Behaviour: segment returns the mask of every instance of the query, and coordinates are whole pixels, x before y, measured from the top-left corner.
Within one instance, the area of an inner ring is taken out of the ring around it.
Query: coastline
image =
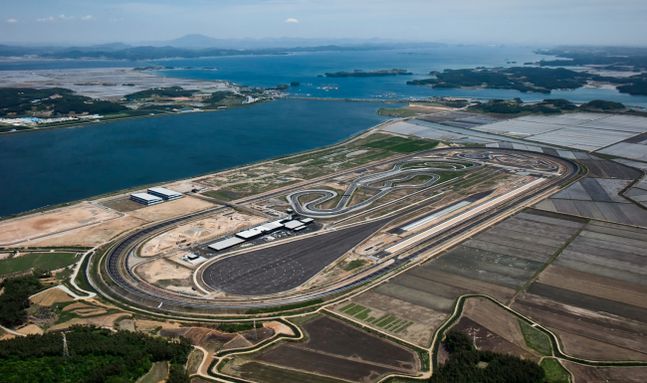
[[[51,205],[49,205],[4,216],[0,216],[0,222],[12,219],[19,218],[33,214],[43,213],[47,211],[70,206],[83,202],[93,202],[112,197],[128,194],[135,191],[151,187],[180,182],[189,182],[193,180],[207,176],[213,176],[222,173],[243,169],[261,164],[306,154],[312,154],[350,143],[380,128],[384,125],[392,123],[399,119],[387,119],[379,123],[332,144],[282,155],[267,158],[240,164],[235,166],[228,167],[215,171],[209,171],[183,178],[178,178],[146,184],[141,184],[134,186],[88,197]]]

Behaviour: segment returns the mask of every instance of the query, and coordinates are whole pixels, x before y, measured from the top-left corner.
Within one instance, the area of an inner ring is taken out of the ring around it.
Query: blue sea
[[[0,217],[50,205],[64,203],[135,186],[194,176],[335,143],[367,129],[383,120],[376,112],[381,103],[297,100],[282,100],[224,111],[180,114],[93,124],[72,128],[65,128],[0,135]]]
[[[0,217],[50,205],[64,203],[135,186],[188,177],[335,143],[374,125],[383,119],[375,114],[382,101],[435,96],[472,97],[482,99],[519,97],[525,100],[540,100],[546,98],[565,98],[579,102],[602,99],[647,107],[647,98],[621,94],[614,90],[581,88],[573,91],[556,91],[550,95],[504,90],[485,90],[437,89],[406,85],[407,80],[427,77],[430,70],[521,65],[543,58],[526,47],[476,46],[444,46],[432,48],[314,52],[283,55],[247,56],[131,62],[111,60],[25,60],[16,62],[0,61],[0,70],[33,70],[160,65],[183,69],[161,70],[160,75],[186,78],[227,80],[245,85],[268,87],[298,81],[300,86],[288,89],[291,96],[313,98],[309,100],[292,98],[220,112],[194,113],[109,122],[78,127],[0,135]],[[351,78],[321,78],[325,72],[384,69],[401,67],[414,73],[410,76]],[[375,102],[322,101],[318,98],[343,99],[367,99]]]

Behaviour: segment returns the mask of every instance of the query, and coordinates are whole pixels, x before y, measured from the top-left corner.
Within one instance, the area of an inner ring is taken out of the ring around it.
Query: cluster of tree
[[[615,79],[615,83],[621,84],[617,86],[618,91],[622,93],[627,93],[631,95],[647,95],[647,74],[643,74],[631,76],[630,77]]]
[[[593,65],[600,66],[610,70],[629,70],[638,71],[647,69],[647,48],[635,47],[567,47],[563,48],[540,50],[536,53],[555,56],[560,59],[548,60],[541,60],[538,65],[545,66],[578,66]]]
[[[437,88],[481,87],[495,89],[514,89],[523,92],[530,92],[549,93],[555,89],[575,89],[585,85],[592,75],[563,68],[514,67],[508,68],[484,68],[480,67],[471,69],[447,69],[441,72],[434,71],[429,73],[433,78],[407,81],[408,85],[430,85]]]
[[[205,101],[214,106],[226,106],[236,104],[241,104],[246,98],[244,95],[232,92],[233,91],[217,91],[212,93],[210,97]]]
[[[217,329],[221,331],[231,333],[240,332],[262,327],[262,322],[224,322],[217,325]]]
[[[622,111],[627,108],[621,103],[602,100],[594,100],[579,106],[565,99],[546,99],[540,102],[534,103],[525,103],[519,98],[508,100],[495,99],[479,103],[470,106],[470,110],[496,114],[520,114],[524,113],[531,114],[557,114],[568,111],[587,111],[591,112]]]
[[[166,87],[154,88],[146,90],[140,91],[130,94],[126,95],[124,98],[129,101],[153,98],[154,97],[162,98],[183,97],[188,97],[192,96],[195,92],[195,90],[186,90],[179,86],[173,86],[171,87]]]
[[[432,375],[430,382],[437,383],[542,383],[546,377],[542,368],[534,362],[525,360],[509,355],[486,351],[480,351],[475,349],[469,337],[461,332],[451,331],[446,336],[443,345],[449,354],[449,360]]]
[[[408,75],[412,75],[412,73],[405,69],[393,68],[391,69],[385,69],[369,71],[365,71],[357,69],[353,71],[347,71],[331,72],[325,73],[325,77],[330,77],[334,78],[339,77],[378,77],[387,76]]]
[[[92,114],[109,114],[121,112],[127,109],[127,108],[117,103],[94,99],[88,97],[75,94],[70,89],[58,88],[37,89],[25,88],[0,88],[0,116],[18,116],[33,115],[39,113],[50,112],[54,116],[65,116],[71,113],[81,114],[85,113]]]
[[[171,365],[169,380],[175,383],[188,383],[188,378],[183,366],[191,350],[191,345],[186,340],[172,341],[162,338],[155,338],[139,333],[121,331],[114,333],[108,330],[91,327],[74,327],[64,333],[55,332],[18,338],[0,342],[0,371],[1,381],[10,383],[41,382],[132,382],[147,372],[151,367],[153,362],[170,361]],[[67,344],[67,356],[64,351],[63,336]]]
[[[15,327],[26,322],[27,318],[27,314],[26,310],[29,306],[29,297],[44,288],[36,276],[31,275],[7,279],[0,285],[0,289],[4,288],[4,292],[0,296],[0,324],[7,327]]]

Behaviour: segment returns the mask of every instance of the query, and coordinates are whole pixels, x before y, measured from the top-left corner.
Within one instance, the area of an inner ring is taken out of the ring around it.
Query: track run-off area
[[[102,295],[114,302],[132,309],[163,316],[199,320],[269,316],[297,307],[327,303],[365,289],[426,260],[507,216],[554,193],[580,176],[580,167],[576,162],[544,154],[506,149],[472,148],[436,149],[401,157],[380,168],[370,168],[370,164],[345,184],[343,195],[328,189],[321,181],[287,191],[283,190],[274,195],[265,193],[263,198],[282,198],[297,215],[316,219],[320,229],[264,243],[214,254],[193,271],[194,294],[166,289],[142,279],[134,270],[138,264],[133,261],[139,247],[152,238],[175,228],[210,216],[226,208],[218,207],[140,228],[119,238],[106,250],[97,254],[86,271],[89,282]],[[335,273],[335,266],[351,254],[363,263],[361,268]],[[363,198],[353,198],[361,192]]]

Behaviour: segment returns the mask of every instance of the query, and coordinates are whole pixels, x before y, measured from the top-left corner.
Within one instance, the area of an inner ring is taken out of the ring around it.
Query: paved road
[[[317,218],[332,218],[352,212],[364,209],[394,190],[401,189],[422,188],[434,185],[440,178],[438,172],[449,171],[464,171],[480,165],[468,166],[458,162],[446,161],[439,159],[411,159],[396,164],[388,171],[371,174],[359,177],[352,181],[339,200],[335,207],[328,209],[316,207],[338,196],[337,192],[324,189],[311,189],[299,191],[289,194],[287,198],[294,211],[301,215]],[[361,187],[369,187],[378,188],[378,192],[370,197],[352,206],[347,206],[354,193]],[[407,165],[430,162],[445,162],[449,167],[433,167],[427,166],[412,168],[402,168]],[[415,185],[403,184],[420,175],[426,175],[431,178],[423,184]],[[313,195],[321,195],[314,200],[304,204],[300,203],[300,198]],[[374,185],[382,183],[379,187]]]
[[[386,219],[323,234],[251,252],[217,261],[205,269],[202,277],[205,283],[212,288],[233,294],[242,295],[264,295],[286,291],[301,285],[331,263],[375,232],[391,219]]]
[[[564,175],[552,179],[541,187],[519,196],[505,205],[494,208],[428,239],[421,248],[385,268],[376,268],[361,278],[348,278],[332,287],[325,287],[309,292],[289,295],[273,300],[254,300],[252,294],[248,300],[224,297],[207,299],[162,289],[143,282],[133,274],[128,264],[128,256],[134,248],[158,233],[165,231],[176,225],[188,222],[222,209],[217,208],[176,218],[149,226],[123,237],[106,252],[101,268],[101,279],[90,278],[92,284],[99,291],[117,301],[126,302],[130,305],[173,314],[187,316],[194,314],[206,315],[217,312],[238,312],[242,309],[280,305],[306,301],[327,296],[351,289],[388,273],[411,261],[414,256],[444,243],[449,239],[457,238],[463,233],[486,219],[491,218],[548,189],[574,178],[579,169],[578,164],[565,160],[559,160],[569,168]],[[347,229],[322,235],[318,240],[313,237],[278,245],[272,250],[258,250],[232,257],[228,267],[213,266],[214,285],[239,293],[248,288],[261,293],[277,291],[294,286],[338,257],[341,250],[351,248],[357,243],[371,234],[386,222],[379,221]],[[291,276],[295,267],[302,267],[301,271]],[[532,156],[551,157],[532,152]],[[246,273],[245,267],[254,268]],[[494,152],[507,152],[495,148]],[[234,273],[232,277],[227,277],[228,272]],[[223,284],[220,278],[225,278],[227,282]],[[274,281],[277,275],[282,277]],[[241,260],[235,261],[240,256]]]

